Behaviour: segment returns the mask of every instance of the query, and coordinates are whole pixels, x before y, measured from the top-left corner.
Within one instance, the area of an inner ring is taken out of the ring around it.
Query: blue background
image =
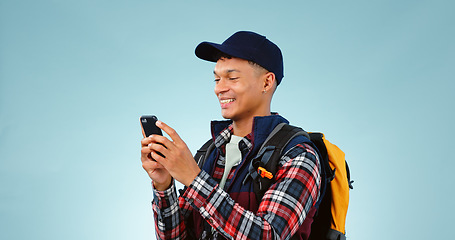
[[[272,109],[308,130],[324,132],[328,138],[346,152],[354,182],[346,228],[348,239],[448,239],[452,234],[454,192],[452,184],[454,120],[455,18],[453,1],[361,1],[357,0],[337,1],[155,1],[147,0],[124,1],[0,0],[0,239],[154,239],[154,224],[150,203],[152,196],[149,179],[140,162],[140,114],[154,114],[177,130],[194,153],[209,136],[209,120],[221,119],[219,105],[213,91],[213,64],[194,57],[194,47],[203,40],[221,42],[237,30],[252,30],[265,35],[282,48],[285,61],[285,78],[275,94]]]

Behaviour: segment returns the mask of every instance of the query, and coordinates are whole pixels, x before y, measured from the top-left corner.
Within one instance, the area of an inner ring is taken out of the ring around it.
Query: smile
[[[223,99],[225,100],[220,100],[221,105],[222,104],[225,104],[235,101],[235,99]]]

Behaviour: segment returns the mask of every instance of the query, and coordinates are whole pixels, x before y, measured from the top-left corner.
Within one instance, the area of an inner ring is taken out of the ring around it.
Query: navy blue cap
[[[248,31],[240,31],[235,33],[227,39],[221,44],[207,42],[203,42],[198,45],[195,50],[196,56],[206,61],[217,62],[220,52],[234,57],[243,59],[254,62],[258,64],[269,71],[274,73],[278,84],[279,84],[284,76],[283,58],[280,48],[265,37],[256,33]]]

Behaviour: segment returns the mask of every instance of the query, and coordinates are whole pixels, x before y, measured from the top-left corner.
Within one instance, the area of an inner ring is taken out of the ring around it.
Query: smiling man
[[[278,163],[278,169],[271,185],[261,198],[255,193],[253,180],[248,177],[251,161],[258,155],[258,151],[277,125],[288,122],[285,118],[271,112],[271,103],[273,94],[283,78],[283,61],[281,51],[277,46],[265,37],[253,32],[240,31],[234,34],[221,44],[203,42],[197,46],[195,53],[199,58],[216,63],[214,71],[215,83],[215,93],[219,101],[222,115],[225,121],[213,121],[211,125],[215,149],[207,153],[208,157],[200,169],[187,146],[174,129],[158,120],[157,125],[170,136],[171,140],[163,136],[153,135],[142,139],[141,159],[143,167],[152,180],[154,192],[153,209],[155,218],[157,238],[162,239],[255,239],[308,239],[312,218],[316,210],[314,206],[320,195],[321,176],[318,155],[310,141],[304,136],[294,138],[285,148]],[[178,198],[174,183],[175,179],[185,185]]]

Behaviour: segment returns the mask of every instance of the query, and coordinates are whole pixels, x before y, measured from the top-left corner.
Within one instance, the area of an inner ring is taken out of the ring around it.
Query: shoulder
[[[301,137],[307,140],[303,140],[297,141],[288,145],[281,157],[280,161],[280,165],[282,165],[292,160],[298,160],[302,161],[302,160],[311,162],[316,165],[319,165],[319,155],[317,150],[315,146],[305,137]]]

